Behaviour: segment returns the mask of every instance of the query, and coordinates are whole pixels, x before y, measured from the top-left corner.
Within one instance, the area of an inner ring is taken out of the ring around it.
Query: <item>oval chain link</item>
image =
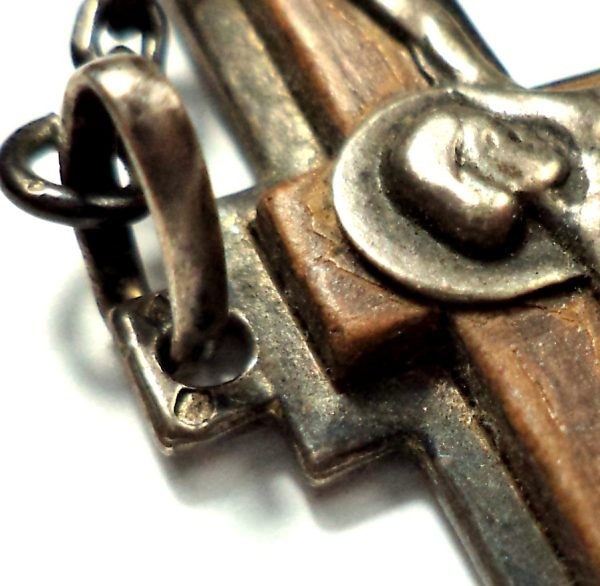
[[[167,23],[165,15],[156,0],[85,0],[78,13],[71,41],[71,52],[74,65],[78,67],[116,51],[121,51],[126,48],[122,45],[117,45],[106,53],[101,47],[103,33],[111,33],[117,37],[128,33],[141,35],[141,48],[140,55],[161,67],[164,63],[167,41]]]

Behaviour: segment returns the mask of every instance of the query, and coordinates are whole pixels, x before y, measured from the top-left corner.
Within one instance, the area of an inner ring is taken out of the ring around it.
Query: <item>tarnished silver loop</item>
[[[75,228],[90,228],[109,223],[123,224],[135,221],[145,214],[147,210],[144,198],[138,189],[131,185],[124,188],[117,187],[105,192],[77,193],[66,187],[44,179],[33,171],[32,163],[37,155],[47,149],[59,150],[60,146],[62,125],[59,117],[53,113],[23,127],[8,138],[0,151],[0,182],[3,190],[13,203],[28,212],[44,219],[65,224]]]
[[[71,40],[71,52],[74,65],[78,67],[106,55],[100,46],[101,36],[106,31],[113,31],[117,33],[128,31],[137,31],[141,34],[142,42],[141,56],[153,61],[159,66],[163,64],[167,42],[167,22],[164,13],[156,0],[85,0],[78,13]]]
[[[119,142],[134,182],[141,187],[159,235],[168,282],[173,326],[170,357],[177,363],[188,362],[207,352],[229,319],[227,282],[224,252],[217,210],[195,131],[178,94],[154,64],[138,56],[121,54],[95,61],[77,70],[68,85],[63,108],[63,147],[60,152],[62,182],[79,194],[107,185],[107,169]],[[121,287],[120,268],[134,281],[137,256],[133,242],[128,250],[115,251],[112,245],[115,238],[126,244],[127,238],[113,229],[99,229],[79,234],[95,282],[101,284],[112,281]],[[116,296],[106,289],[103,293],[108,302]],[[114,256],[129,257],[130,262],[123,264],[123,258],[110,258],[111,248]],[[132,288],[122,289],[124,296],[136,289]],[[138,278],[138,286],[144,287],[143,278]]]

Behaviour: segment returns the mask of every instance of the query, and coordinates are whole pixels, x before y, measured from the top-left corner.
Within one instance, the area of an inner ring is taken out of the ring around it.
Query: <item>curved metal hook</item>
[[[162,249],[168,281],[173,320],[171,356],[176,363],[187,362],[206,352],[228,320],[228,295],[224,250],[215,202],[194,129],[177,92],[153,64],[138,56],[120,54],[95,61],[79,69],[70,80],[66,93],[63,110],[63,147],[60,153],[62,182],[78,193],[110,188],[113,175],[107,172],[118,142],[126,156],[134,182],[140,186],[155,223]],[[106,277],[113,280],[119,272],[119,261],[110,257],[110,243],[115,237],[115,230],[100,229],[84,235],[83,243],[90,261],[98,261],[92,269],[94,279],[101,281]],[[130,254],[132,261],[125,271],[135,278],[135,254]]]

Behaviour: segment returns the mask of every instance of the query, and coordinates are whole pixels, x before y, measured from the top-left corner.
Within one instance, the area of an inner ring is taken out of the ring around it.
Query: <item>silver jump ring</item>
[[[145,201],[138,189],[133,184],[123,188],[116,186],[108,191],[82,194],[40,177],[32,168],[32,163],[37,155],[48,149],[58,151],[61,143],[62,124],[60,118],[55,114],[50,114],[25,126],[14,133],[7,139],[0,150],[0,184],[7,197],[17,206],[31,214],[44,219],[69,225],[74,228],[87,229],[109,224],[126,224],[139,219],[147,212]]]
[[[115,149],[120,147],[126,159],[133,183],[139,185],[157,229],[166,268],[172,314],[171,358],[177,363],[189,362],[207,351],[228,320],[228,293],[224,250],[216,206],[194,128],[176,91],[153,63],[135,55],[119,54],[92,62],[76,71],[68,84],[63,107],[63,147],[60,152],[61,172],[63,184],[79,194],[111,187],[112,176],[110,170]],[[135,246],[123,227],[123,235],[113,227],[80,232],[79,236],[95,282],[103,290],[101,305],[109,306],[121,297],[137,295],[146,287]],[[125,249],[115,250],[115,238]]]

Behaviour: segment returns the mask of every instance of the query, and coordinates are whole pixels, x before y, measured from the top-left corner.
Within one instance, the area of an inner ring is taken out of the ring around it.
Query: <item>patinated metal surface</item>
[[[87,1],[74,33],[75,60],[93,61],[72,76],[62,117],[44,118],[14,135],[0,152],[1,179],[10,197],[26,209],[76,227],[101,307],[162,447],[169,451],[231,432],[261,418],[275,419],[289,437],[311,482],[323,485],[394,450],[418,461],[430,476],[450,519],[484,580],[494,584],[596,584],[600,575],[597,503],[600,359],[596,347],[600,319],[596,299],[570,281],[596,269],[596,126],[584,117],[597,110],[598,92],[587,89],[590,79],[569,82],[570,93],[525,92],[515,86],[453,2],[376,0],[362,4],[339,0],[287,3],[280,0],[171,0],[166,3],[184,28],[196,55],[211,69],[263,180],[289,179],[227,198],[216,208],[197,142],[178,96],[149,60],[162,58],[164,23],[157,5],[139,0]],[[128,222],[142,212],[145,201],[157,225],[170,283],[168,293],[149,293]],[[142,34],[144,59],[127,54],[101,58],[98,36],[105,25],[117,30],[131,25]],[[34,152],[48,144],[60,151],[63,185],[54,185],[35,175],[30,164]],[[549,285],[557,287],[510,304],[456,308],[430,299],[508,300]],[[112,166],[115,155],[124,159],[132,180],[126,188],[118,184]],[[418,265],[429,252],[432,260],[425,285]],[[382,249],[397,256],[381,262]],[[331,170],[342,148],[334,179]]]
[[[308,477],[317,484],[330,481],[389,452],[399,450],[419,461],[431,478],[449,515],[482,575],[493,584],[570,584],[567,575],[479,424],[477,413],[470,407],[448,373],[438,366],[416,367],[401,376],[385,375],[347,385],[341,394],[313,352],[284,298],[267,271],[250,230],[259,191],[222,199],[220,208],[231,286],[231,307],[246,319],[258,344],[257,363],[248,374],[228,385],[207,389],[196,389],[176,383],[161,370],[157,342],[170,326],[168,303],[162,297],[145,297],[118,307],[110,318],[131,379],[139,392],[162,445],[169,448],[219,436],[260,417],[275,417],[293,442]],[[181,402],[195,407],[191,411],[181,411]]]
[[[596,90],[548,94],[519,90],[492,91],[486,88],[452,87],[402,99],[377,113],[343,149],[334,185],[335,203],[341,223],[354,243],[377,266],[407,286],[441,298],[498,300],[519,295],[567,279],[580,271],[537,223],[517,234],[525,205],[535,209],[549,229],[559,233],[561,242],[583,260],[594,275],[598,266],[597,205],[597,129],[592,122],[600,101]],[[494,254],[494,262],[481,262],[476,253]],[[470,255],[460,252],[468,248]],[[496,278],[489,274],[498,271]]]
[[[385,165],[404,148],[401,132],[425,111],[435,113],[443,111],[444,105],[456,103],[454,90],[418,94],[394,103],[381,110],[360,129],[343,149],[333,180],[333,198],[341,225],[358,250],[380,269],[403,285],[428,296],[447,301],[496,301],[513,298],[582,274],[584,270],[553,239],[539,223],[533,221],[521,226],[521,232],[513,237],[518,243],[505,242],[518,219],[519,204],[511,205],[509,198],[498,193],[500,183],[490,178],[494,186],[486,189],[485,180],[470,182],[467,169],[455,162],[455,153],[463,125],[449,130],[450,137],[426,130],[423,136],[430,142],[423,147],[428,156],[417,157],[429,176],[421,181],[421,192],[407,184],[409,172],[405,169],[402,180],[384,175]],[[473,246],[491,232],[496,233],[506,249],[496,253],[489,249],[498,244],[491,237],[487,247]],[[422,209],[419,214],[411,212],[417,201]],[[492,261],[481,260],[482,253],[492,254]],[[469,255],[462,253],[467,245],[471,251]],[[481,192],[481,202],[474,202]],[[462,246],[453,245],[458,238]]]
[[[289,2],[285,0],[241,0],[241,4],[251,17],[269,52],[318,138],[328,151],[335,152],[343,143],[358,123],[372,113],[376,106],[396,93],[398,89],[413,90],[425,89],[426,84],[406,47],[398,44],[393,37],[375,23],[357,6],[353,6],[345,0],[330,0],[326,2]]]
[[[146,214],[147,210],[143,196],[135,186],[130,185],[112,192],[107,190],[102,192],[90,191],[83,200],[77,193],[64,185],[41,179],[32,169],[31,163],[39,153],[46,149],[58,150],[61,144],[62,122],[58,115],[50,114],[25,126],[6,141],[0,153],[0,174],[4,193],[13,203],[28,213],[50,221],[63,223],[76,228],[91,228],[103,223],[111,223],[120,224],[135,221]]]
[[[600,309],[596,299],[587,291],[576,291],[569,295],[549,294],[545,297],[525,302],[502,312],[473,310],[455,314],[454,324],[465,354],[464,375],[479,401],[481,407],[495,423],[494,437],[527,487],[529,500],[538,513],[552,525],[554,537],[568,554],[584,567],[588,554],[596,565],[600,559],[598,512],[600,508],[600,467],[598,463],[598,443],[600,403],[600,354],[597,343],[600,335]]]
[[[368,269],[354,252],[350,243],[343,237],[331,200],[331,167],[327,166],[269,189],[261,198],[257,213],[256,234],[282,286],[288,293],[288,299],[308,329],[321,357],[335,378],[341,380],[377,366],[389,370],[401,369],[430,347],[440,325],[440,313],[436,305],[402,297],[385,287]]]
[[[96,60],[77,70],[70,81],[66,91],[62,118],[64,142],[60,151],[62,183],[82,194],[96,190],[116,190],[114,174],[110,172],[116,141],[122,145],[134,182],[140,185],[155,223],[163,251],[173,312],[173,332],[169,352],[177,364],[199,356],[207,344],[219,334],[228,318],[227,283],[224,253],[214,199],[193,126],[187,115],[180,98],[155,66],[143,58],[126,54]],[[94,282],[105,283],[105,272],[114,275],[116,267],[96,263],[92,252],[87,258]],[[93,231],[94,246],[98,248],[98,239],[110,240],[119,227]],[[140,283],[125,291],[123,300],[139,296],[145,281],[140,268]],[[86,251],[87,232],[81,231],[77,236]]]
[[[303,199],[299,196],[300,186],[310,180],[305,177],[296,182],[273,189],[260,205],[261,212],[258,233],[267,235],[263,238],[265,256],[270,259],[273,272],[284,287],[287,301],[309,327],[315,347],[327,365],[332,359],[330,350],[336,344],[323,343],[324,335],[328,330],[315,316],[316,307],[323,311],[329,308],[332,316],[351,296],[324,295],[320,303],[313,304],[315,297],[309,294],[310,303],[305,303],[313,274],[318,273],[318,266],[325,264],[340,250],[347,246],[346,240],[338,235],[332,239],[327,254],[319,254],[320,246],[316,244],[317,236],[322,230],[322,211],[332,204],[325,194],[313,207],[306,207],[307,194]],[[348,22],[352,22],[355,8],[342,1],[314,7],[311,1],[294,6],[295,17],[291,19],[277,2],[262,2],[274,15],[274,21],[281,25],[277,30],[266,30],[267,19],[255,16],[261,10],[258,5],[246,6],[256,27],[266,41],[267,54],[279,67],[280,74],[287,83],[310,124],[318,130],[322,121],[329,118],[335,110],[336,85],[327,90],[330,101],[311,101],[309,96],[315,85],[323,84],[323,79],[340,84],[341,92],[349,84],[355,88],[356,95],[360,95],[360,74],[348,80],[344,75],[343,60],[330,59],[326,56],[337,51],[338,39],[331,31],[344,30]],[[397,2],[369,2],[359,7],[369,8],[370,14],[406,44],[398,43],[400,53],[408,48],[427,84],[440,85],[449,83],[472,84],[480,79],[495,86],[498,92],[519,92],[472,29],[465,24],[462,14],[453,3],[416,3],[410,5]],[[535,220],[527,220],[538,233],[541,241],[553,251],[550,257],[561,258],[560,264],[566,269],[561,277],[557,274],[546,283],[559,283],[584,271],[573,256],[565,253],[547,233],[536,225]],[[589,554],[574,555],[571,548],[569,565],[580,582],[594,584],[596,574]],[[392,285],[377,272],[367,268],[354,258],[353,270],[365,270],[372,280],[408,300],[402,288]],[[557,357],[569,351],[569,342],[558,333],[548,333],[548,343],[552,344]],[[334,134],[319,138],[329,151],[341,142],[339,129]],[[434,27],[440,34],[438,44],[427,43],[432,39],[423,36],[424,24]],[[581,89],[593,85],[589,77],[567,84],[566,89]],[[197,27],[206,38],[211,36],[210,30],[206,29],[201,18],[186,24],[188,28]],[[512,357],[500,355],[497,367],[502,379]],[[285,59],[279,54],[286,41],[294,45],[295,61],[286,53]],[[479,339],[471,351],[493,351],[487,340]],[[302,219],[297,222],[311,228],[303,240],[295,225],[294,215]],[[473,500],[458,516],[464,520],[470,515],[467,511],[478,506]],[[361,112],[368,112],[379,103],[376,99],[371,103],[368,99],[361,108]],[[305,263],[299,263],[302,249],[315,251],[311,261],[308,253]],[[344,46],[349,56],[353,54],[353,45],[348,36],[344,36]],[[209,55],[208,62],[218,71],[220,64],[219,56]],[[511,285],[500,278],[492,282],[493,286],[510,289]],[[500,321],[509,320],[506,310],[494,307]],[[325,181],[326,170],[314,171],[315,182]],[[539,314],[531,318],[534,324],[541,324],[546,317],[542,309]],[[511,583],[510,571],[500,578],[496,576],[494,581]],[[552,535],[552,542],[564,553],[569,550]],[[378,225],[378,231],[370,233],[387,237],[387,231]],[[352,124],[343,128],[350,129],[365,117],[357,116]],[[502,404],[491,387],[493,404]],[[496,423],[496,418],[491,416],[486,421],[487,428]],[[339,68],[336,79],[329,71],[336,64]],[[324,22],[328,27],[328,41],[323,40]],[[202,3],[193,3],[198,14],[203,12]],[[543,526],[547,524],[546,513],[539,511]],[[356,40],[357,52],[365,44],[363,40]],[[373,61],[365,60],[363,67],[376,66]],[[373,79],[377,74],[364,72],[366,79]],[[445,67],[454,55],[454,68]],[[311,67],[301,67],[294,72],[300,63],[311,63]],[[544,270],[539,285],[548,277],[548,272]],[[234,116],[243,118],[243,111],[237,110]],[[538,279],[541,275],[529,274],[528,279]],[[239,89],[234,86],[229,88],[234,96]],[[171,5],[193,4],[182,0]],[[510,299],[515,293],[514,287],[512,293],[506,292],[505,296]],[[561,392],[569,392],[563,380]],[[406,367],[406,362],[396,366],[401,370]],[[572,285],[567,284],[564,289],[572,292]],[[325,17],[322,11],[332,10]],[[574,292],[575,301],[581,293]],[[532,355],[533,362],[541,359]],[[588,388],[594,389],[594,385],[591,381]],[[397,223],[397,212],[392,220]],[[525,355],[529,356],[530,350],[524,350]],[[543,97],[548,104],[552,99]],[[404,89],[396,85],[397,92]],[[491,310],[480,309],[485,314]],[[432,10],[417,11],[428,7]],[[543,253],[540,258],[549,259]],[[434,349],[425,347],[429,353]],[[315,244],[309,244],[314,237]],[[530,496],[536,492],[528,491]],[[342,128],[338,123],[335,128]],[[456,34],[457,28],[462,32]],[[364,319],[368,318],[368,310]]]
[[[237,133],[260,179],[264,181],[283,179],[307,171],[324,161],[323,149],[267,50],[266,43],[252,26],[249,16],[237,0],[203,0],[202,3],[182,3],[175,6],[169,2],[164,3],[187,43],[203,73],[211,76],[214,86],[228,106],[225,110]]]
[[[365,0],[364,6],[384,18],[386,24],[400,30],[407,45],[413,53],[416,62],[422,72],[432,84],[452,82],[492,86],[500,86],[512,83],[506,72],[485,42],[471,24],[456,0]]]

